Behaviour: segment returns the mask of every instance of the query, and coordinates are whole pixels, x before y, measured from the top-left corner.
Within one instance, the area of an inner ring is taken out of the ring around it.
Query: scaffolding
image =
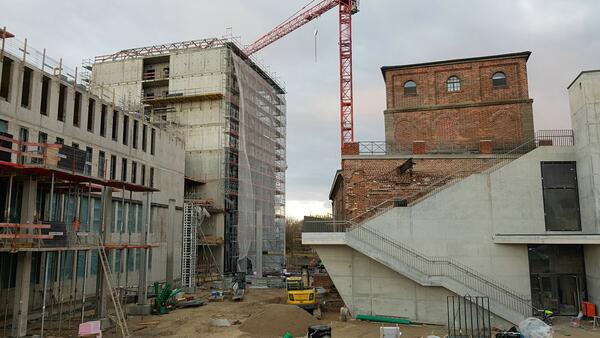
[[[125,50],[113,54],[96,57],[93,62],[94,70],[103,69],[102,63],[137,59],[141,59],[142,74],[135,83],[141,90],[140,102],[154,123],[172,129],[183,135],[186,140],[186,174],[191,178],[186,184],[186,194],[204,192],[200,198],[213,198],[221,210],[222,233],[215,237],[212,221],[199,227],[206,237],[197,244],[197,272],[211,270],[210,258],[203,262],[202,257],[216,256],[222,264],[221,272],[228,274],[240,272],[263,275],[280,272],[284,263],[285,219],[286,119],[285,91],[282,84],[254,59],[245,54],[235,40],[227,37],[179,42]],[[107,83],[106,85],[126,93],[134,82]],[[205,181],[196,185],[195,180]]]
[[[212,245],[222,245],[223,243],[215,235],[206,235],[202,228],[205,221],[211,216],[208,210],[212,210],[212,201],[191,198],[195,194],[189,194],[184,202],[184,223],[182,261],[182,286],[190,288],[194,288],[204,282],[220,280],[222,276],[215,257],[210,247]]]
[[[77,324],[106,316],[105,294],[113,301],[113,313],[123,337],[129,334],[122,306],[126,300],[119,284],[119,279],[111,271],[108,250],[138,248],[148,251],[157,245],[142,243],[109,244],[105,236],[104,209],[107,199],[112,199],[112,189],[117,188],[123,191],[150,192],[156,189],[91,176],[87,169],[90,164],[85,151],[59,144],[34,143],[15,139],[5,134],[0,136],[0,176],[2,219],[0,226],[0,331],[2,336],[13,335],[21,336],[27,333],[76,335]],[[93,273],[97,276],[94,290],[92,281]],[[102,193],[102,197],[95,197],[96,193]]]
[[[193,288],[195,287],[195,269],[197,262],[197,224],[195,224],[194,209],[193,204],[185,200],[183,209],[184,213],[183,218],[183,232],[182,255],[182,287]]]
[[[238,271],[247,272],[256,272],[260,275],[269,274],[279,274],[284,263],[285,216],[285,178],[286,162],[285,144],[286,134],[285,129],[286,119],[284,91],[271,84],[245,60],[234,53],[232,57],[235,75],[239,94],[238,98],[239,132],[238,163],[238,242],[239,248]]]

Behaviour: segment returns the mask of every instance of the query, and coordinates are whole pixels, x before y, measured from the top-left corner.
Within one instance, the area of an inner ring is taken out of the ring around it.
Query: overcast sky
[[[361,12],[353,18],[355,113],[355,136],[358,141],[383,140],[383,111],[385,107],[384,85],[380,70],[380,66],[403,64],[522,51],[528,50],[533,52],[528,64],[530,96],[534,99],[535,129],[570,128],[570,123],[566,87],[582,69],[600,69],[600,0],[361,0]],[[47,48],[49,55],[56,59],[61,57],[72,67],[79,65],[82,59],[134,47],[225,35],[228,27],[245,44],[249,44],[288,17],[311,0],[143,0],[105,0],[99,1],[77,0],[20,0],[16,1],[0,0],[0,26],[4,25],[20,39],[27,37],[29,45],[38,49]],[[287,203],[289,216],[300,217],[305,214],[324,212],[329,207],[328,194],[335,171],[340,166],[339,141],[338,27],[336,14],[334,10],[256,54],[287,85],[288,141]],[[316,63],[314,30],[318,30]]]

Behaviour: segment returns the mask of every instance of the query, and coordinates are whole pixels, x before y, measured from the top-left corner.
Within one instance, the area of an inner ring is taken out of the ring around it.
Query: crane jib
[[[285,21],[244,49],[244,53],[249,56],[257,52],[284,37],[290,33],[322,15],[335,7],[339,7],[339,37],[340,59],[340,122],[342,153],[344,150],[344,145],[354,143],[353,112],[352,56],[352,15],[359,11],[359,0],[324,0],[312,5],[312,1]]]

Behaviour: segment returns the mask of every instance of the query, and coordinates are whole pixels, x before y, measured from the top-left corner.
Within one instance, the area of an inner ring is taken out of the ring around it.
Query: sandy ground
[[[253,313],[262,311],[270,304],[280,304],[285,303],[285,290],[271,289],[248,289],[243,302],[237,302],[226,301],[220,302],[214,302],[198,308],[179,309],[162,316],[130,317],[128,322],[133,337],[197,337],[214,338],[218,337],[245,338],[263,337],[246,334],[239,329],[240,324],[251,317]],[[321,323],[331,325],[333,337],[364,338],[378,338],[381,324],[358,321],[338,322],[338,314],[326,313]],[[582,322],[582,328],[570,328],[568,318],[561,318],[554,321],[555,337],[585,338],[600,337],[600,329],[592,330],[592,323]],[[443,337],[447,334],[446,328],[442,326],[428,325],[400,325],[400,329],[403,338],[407,337],[411,338],[424,337],[431,335]],[[226,319],[235,324],[228,327],[215,327],[211,323],[214,318]],[[108,337],[118,337],[114,331],[104,335]]]

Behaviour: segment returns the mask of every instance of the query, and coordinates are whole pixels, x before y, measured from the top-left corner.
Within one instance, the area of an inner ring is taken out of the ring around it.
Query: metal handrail
[[[445,257],[429,257],[396,241],[391,240],[384,235],[370,228],[364,227],[359,227],[348,232],[347,236],[369,245],[379,250],[415,270],[428,276],[439,276],[449,278],[475,291],[487,296],[501,304],[525,316],[531,316],[535,310],[530,299],[502,284],[493,280],[457,261],[451,258]]]
[[[357,143],[359,147],[359,155],[363,156],[378,155],[401,155],[414,154],[414,150],[412,146],[407,144],[398,144],[397,142],[379,141],[361,141]],[[425,154],[481,154],[480,143],[455,143],[426,141],[427,150]],[[538,140],[550,141],[554,145],[562,146],[569,145],[573,145],[573,131],[569,129],[563,130],[537,130],[534,138]],[[501,154],[520,145],[514,141],[504,140],[491,140],[493,145],[492,154]]]

